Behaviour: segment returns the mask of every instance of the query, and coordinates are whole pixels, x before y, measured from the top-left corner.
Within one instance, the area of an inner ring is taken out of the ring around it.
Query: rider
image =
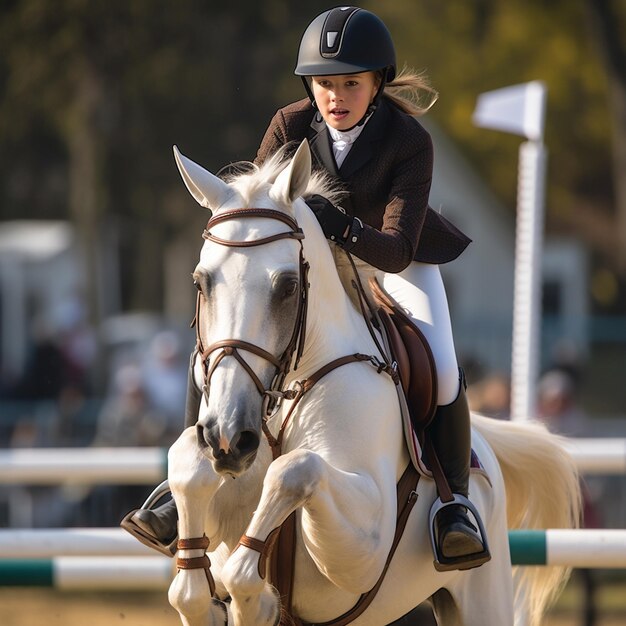
[[[420,93],[429,93],[431,106],[437,95],[422,77],[405,71],[397,76],[394,46],[385,24],[373,13],[354,7],[337,7],[314,18],[301,39],[295,74],[302,79],[308,97],[280,109],[271,120],[255,160],[258,165],[290,141],[296,145],[308,138],[317,168],[324,170],[349,191],[341,210],[319,195],[307,200],[328,239],[383,272],[383,287],[408,311],[429,342],[436,365],[438,387],[437,409],[429,433],[452,492],[467,498],[470,461],[470,421],[463,374],[457,364],[447,300],[438,265],[456,259],[471,241],[428,205],[434,153],[430,136],[414,117],[426,111],[415,102]],[[439,510],[435,518],[435,539],[439,560],[451,568],[457,566],[464,569],[482,564],[488,557],[485,543],[469,517],[465,504],[455,502]],[[171,501],[155,509],[142,508],[129,516],[135,529],[169,543],[176,537],[176,507]],[[194,425],[197,418],[201,392],[194,385],[190,368],[189,389],[185,425]]]

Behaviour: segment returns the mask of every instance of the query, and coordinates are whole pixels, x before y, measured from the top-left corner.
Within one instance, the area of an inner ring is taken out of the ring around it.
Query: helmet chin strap
[[[308,76],[300,76],[301,79],[307,94],[311,102],[314,109],[317,109],[317,105],[312,91],[307,80]]]
[[[356,124],[348,130],[364,125],[370,116],[373,115],[377,108],[383,93],[386,82],[386,78],[382,76],[380,85],[373,99],[361,120]]]

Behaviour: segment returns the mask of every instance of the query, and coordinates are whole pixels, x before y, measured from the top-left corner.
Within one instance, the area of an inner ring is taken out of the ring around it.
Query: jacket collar
[[[317,159],[332,176],[336,177],[340,176],[334,156],[332,146],[332,140],[328,131],[325,123],[318,111],[314,108],[314,113],[312,121],[310,125],[309,140],[311,150]]]
[[[368,162],[374,155],[376,142],[383,139],[386,125],[390,114],[388,103],[381,99],[380,104],[353,145],[341,167],[337,168],[333,153],[331,137],[324,121],[316,111],[310,126],[312,131],[309,137],[311,149],[317,158],[332,175],[337,177],[346,178],[350,176]]]

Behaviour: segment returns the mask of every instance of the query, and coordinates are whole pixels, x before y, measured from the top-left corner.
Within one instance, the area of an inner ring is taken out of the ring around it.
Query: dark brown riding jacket
[[[402,271],[414,260],[434,264],[446,263],[459,256],[471,240],[452,224],[428,205],[433,165],[433,149],[430,135],[415,118],[403,112],[387,99],[383,97],[379,105],[352,146],[340,169],[333,156],[332,141],[325,122],[306,98],[278,110],[271,121],[258,151],[255,163],[260,164],[283,146],[292,142],[294,151],[303,139],[308,139],[314,159],[314,167],[324,169],[336,181],[339,188],[348,192],[340,204],[347,214],[360,218],[364,225],[360,238],[350,251],[359,258],[383,271],[394,273]]]

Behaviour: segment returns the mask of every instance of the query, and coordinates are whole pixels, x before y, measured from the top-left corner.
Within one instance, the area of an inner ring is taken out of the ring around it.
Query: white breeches
[[[397,274],[379,272],[379,279],[387,292],[405,309],[425,336],[431,348],[436,365],[438,384],[438,405],[450,404],[457,398],[460,382],[449,311],[444,285],[438,265],[428,264],[413,261],[405,270]]]

